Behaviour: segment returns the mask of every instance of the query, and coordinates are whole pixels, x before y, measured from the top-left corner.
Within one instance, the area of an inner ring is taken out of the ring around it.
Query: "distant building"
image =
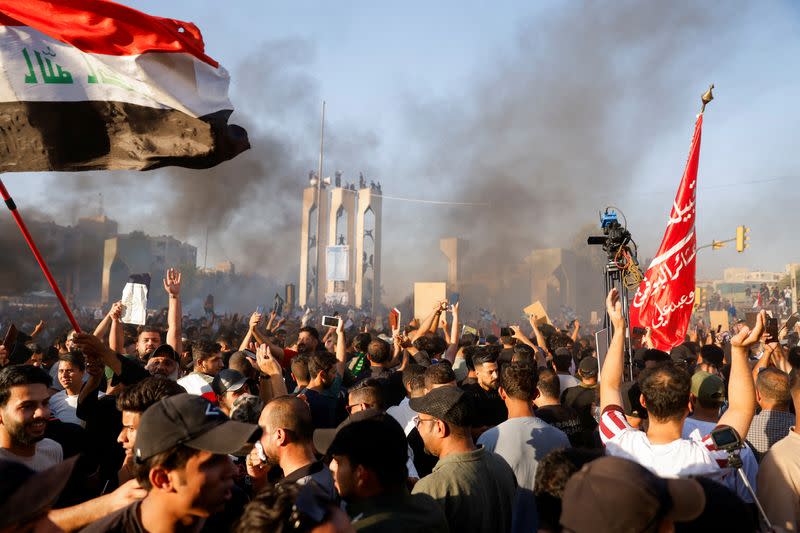
[[[161,284],[161,278],[169,267],[196,266],[197,248],[169,236],[151,237],[138,230],[126,235],[121,235],[105,240],[102,268],[102,291],[101,300],[103,304],[115,301],[121,296],[123,287],[131,274],[150,273],[152,278],[151,287],[151,294],[159,301],[164,290],[154,290]]]
[[[726,283],[776,283],[786,276],[786,272],[778,272],[752,271],[746,268],[728,268],[723,271],[723,281]]]

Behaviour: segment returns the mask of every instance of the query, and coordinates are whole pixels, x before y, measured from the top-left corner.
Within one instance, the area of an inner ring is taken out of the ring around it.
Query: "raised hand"
[[[255,329],[261,321],[262,318],[262,314],[257,312],[253,312],[249,320],[249,325],[250,329]]]
[[[763,332],[766,319],[766,311],[763,310],[758,313],[755,326],[751,331],[747,325],[743,325],[740,331],[736,335],[731,338],[731,346],[738,347],[747,348],[759,341]]]
[[[621,329],[625,327],[625,323],[622,311],[622,304],[618,290],[616,288],[612,288],[609,292],[606,301],[606,310],[615,329]]]
[[[260,344],[256,350],[256,362],[260,371],[269,376],[273,376],[282,374],[282,369],[279,362],[277,360],[271,353],[269,346],[266,344]]]
[[[173,268],[169,268],[166,274],[166,278],[163,279],[164,288],[170,297],[178,297],[180,293],[181,277],[181,273],[177,270]]]

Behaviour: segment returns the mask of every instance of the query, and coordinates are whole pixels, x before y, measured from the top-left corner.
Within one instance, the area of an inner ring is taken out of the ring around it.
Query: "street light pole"
[[[316,198],[317,211],[316,228],[316,244],[315,248],[316,256],[315,263],[316,267],[315,280],[315,307],[319,309],[320,301],[320,289],[321,285],[320,274],[320,248],[322,240],[320,233],[322,212],[321,205],[322,172],[323,164],[324,132],[325,111],[326,105],[324,100],[322,103],[321,118],[320,141],[319,161],[318,168]]]

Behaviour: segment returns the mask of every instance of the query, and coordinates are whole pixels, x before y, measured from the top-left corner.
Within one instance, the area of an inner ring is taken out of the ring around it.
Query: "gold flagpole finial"
[[[707,104],[713,100],[713,95],[712,91],[714,88],[714,84],[711,84],[709,88],[701,97],[702,105],[701,109],[701,113],[703,113]]]

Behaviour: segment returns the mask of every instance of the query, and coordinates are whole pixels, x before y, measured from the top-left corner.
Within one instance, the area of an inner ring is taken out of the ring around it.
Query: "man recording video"
[[[635,460],[661,477],[679,477],[715,473],[726,464],[727,454],[719,452],[708,434],[701,441],[682,439],[681,434],[684,422],[690,411],[690,398],[691,378],[685,370],[666,363],[645,370],[640,376],[641,402],[648,413],[649,425],[646,433],[635,430],[627,422],[622,409],[621,389],[624,361],[624,339],[626,326],[617,289],[612,289],[607,296],[606,307],[614,330],[612,339],[601,373],[600,396],[601,410],[600,433],[608,454]],[[763,330],[765,316],[762,310],[753,330],[745,327],[731,340],[731,370],[729,384],[729,407],[717,425],[731,427],[740,435],[746,435],[754,413],[755,399],[754,386],[747,361],[748,347],[757,342]]]

